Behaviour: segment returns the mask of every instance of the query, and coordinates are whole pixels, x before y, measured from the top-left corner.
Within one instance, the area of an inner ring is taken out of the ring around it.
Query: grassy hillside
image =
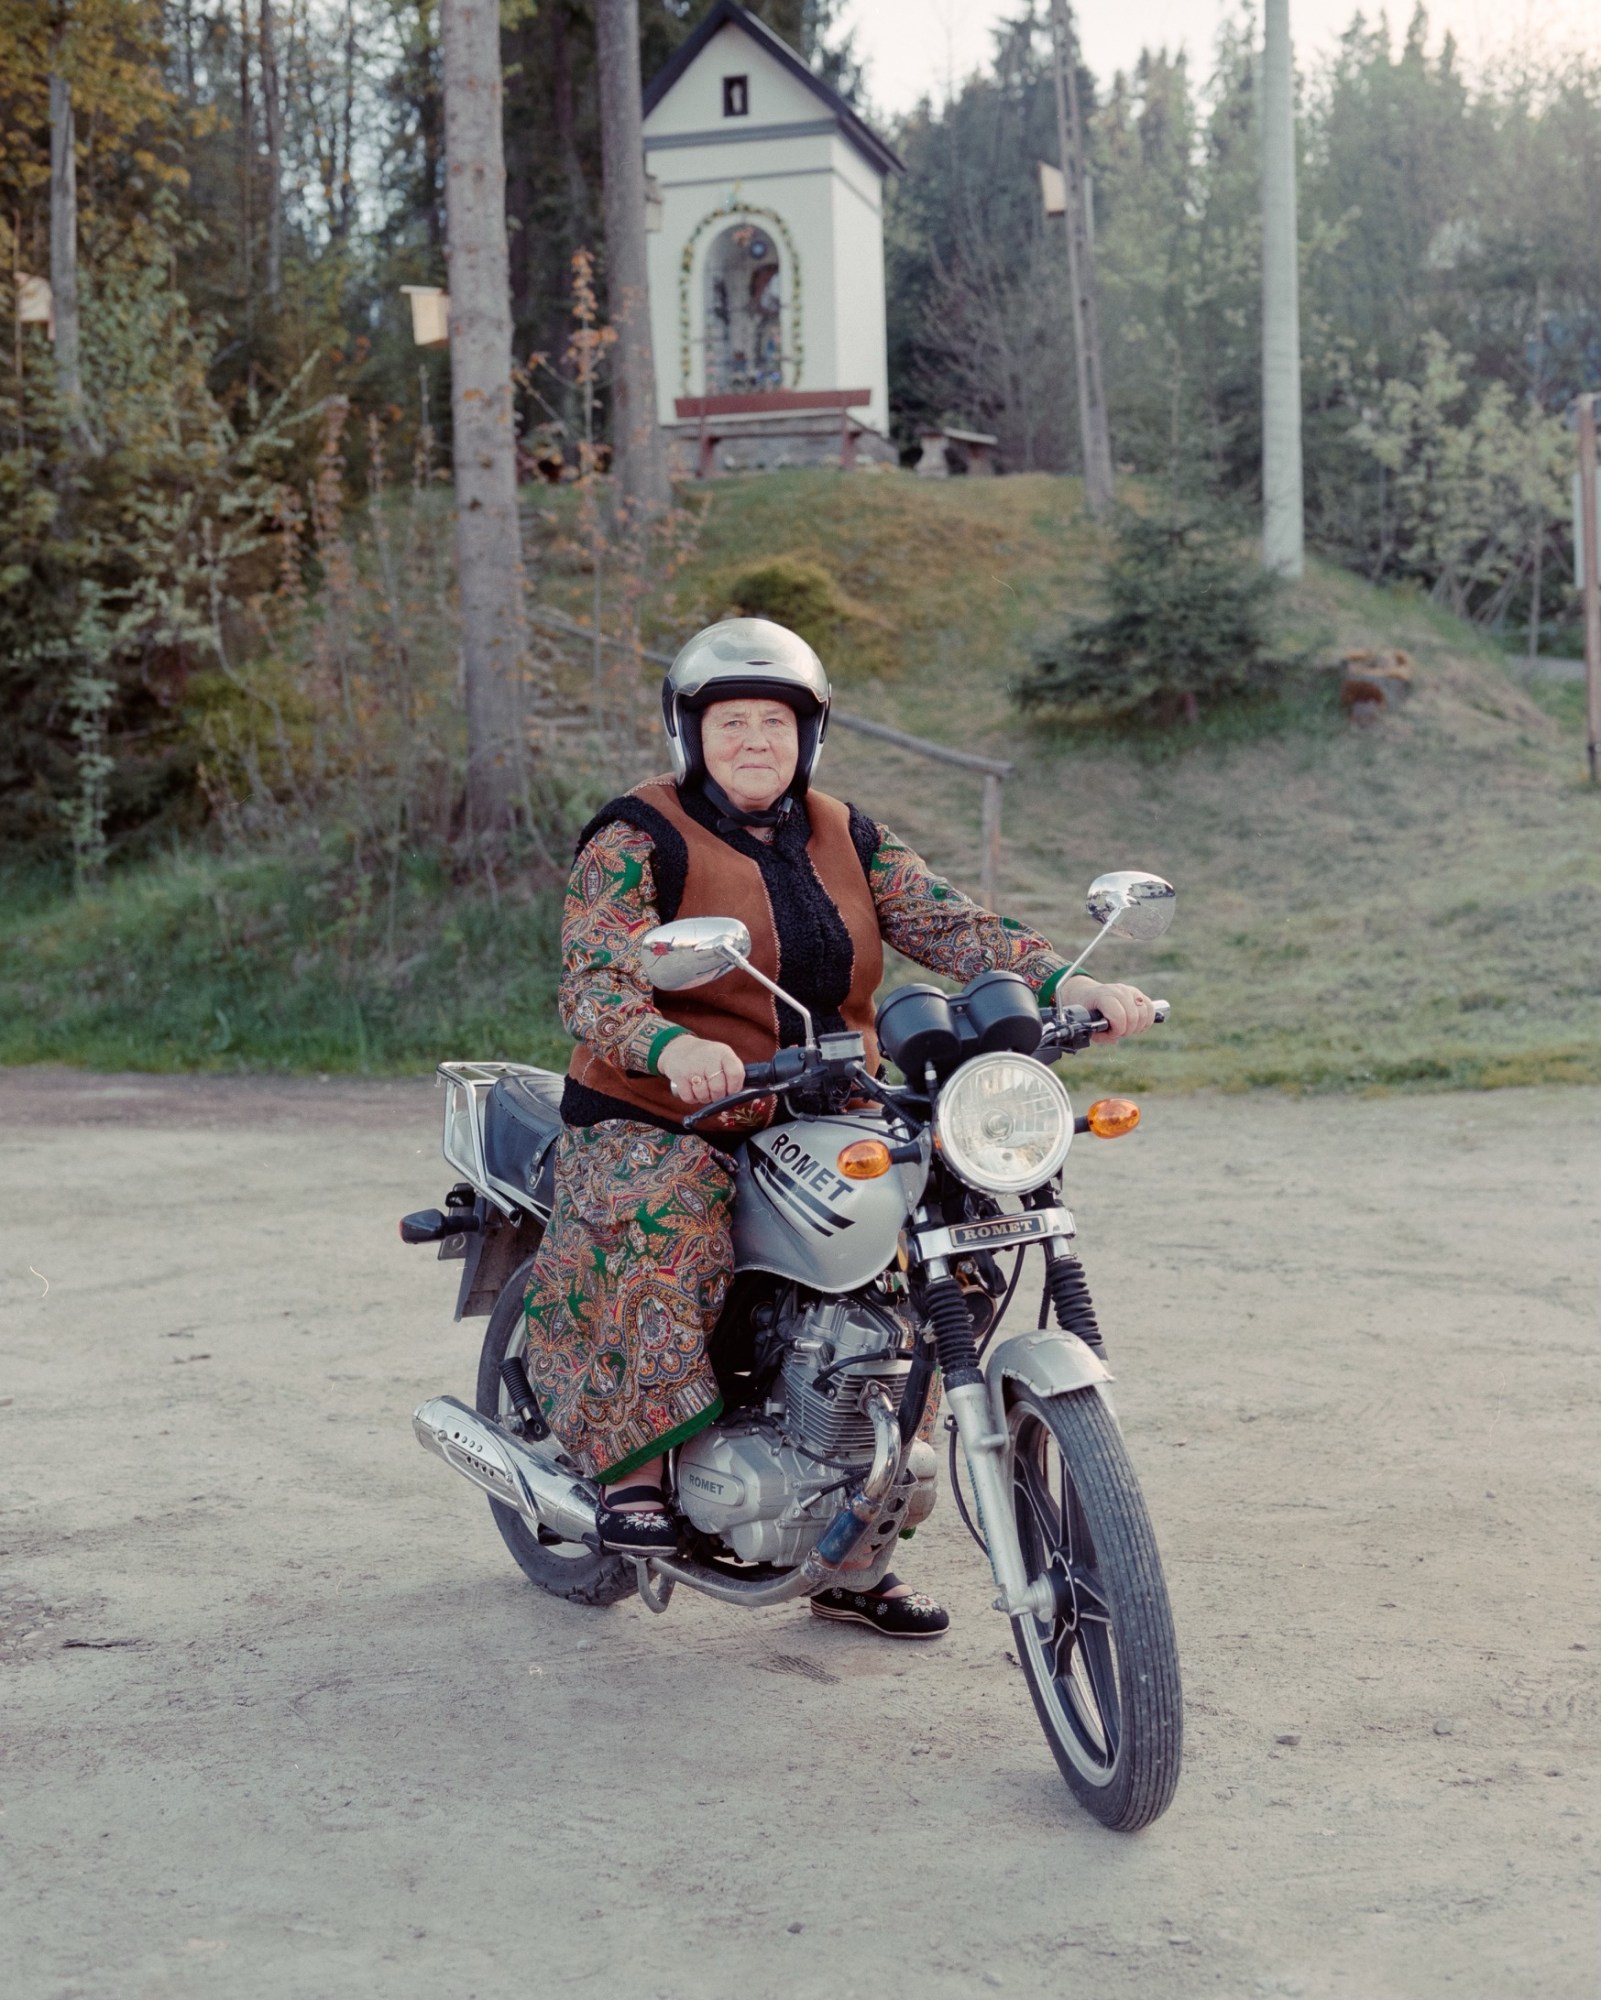
[[[1275,715],[1220,716],[1155,737],[1064,737],[1021,719],[1005,695],[1035,633],[1092,602],[1100,550],[1072,483],[1041,477],[940,483],[816,472],[722,480],[696,496],[704,512],[691,556],[644,609],[648,634],[663,645],[730,607],[764,564],[800,592],[848,709],[1017,762],[1006,792],[1004,906],[1066,944],[1084,936],[1083,887],[1103,867],[1145,864],[1169,876],[1181,891],[1176,926],[1158,948],[1108,945],[1100,965],[1174,1001],[1173,1023],[1092,1073],[1133,1087],[1368,1087],[1601,1079],[1601,798],[1583,783],[1582,738],[1567,688],[1532,698],[1474,633],[1419,601],[1317,566],[1286,606],[1292,639],[1330,655],[1360,645],[1404,646],[1416,661],[1417,690],[1405,711],[1357,731],[1315,684]],[[422,865],[376,900],[347,884],[328,852],[296,859],[178,859],[121,879],[96,902],[15,899],[0,929],[0,1060],[381,1070],[422,1067],[446,1050],[552,1057],[561,1042],[550,1013],[554,900],[548,883],[454,886]],[[836,731],[827,747],[824,784],[865,804],[965,886],[976,881],[978,782]],[[581,613],[590,583],[569,550],[568,495],[530,513],[536,587],[546,600]]]

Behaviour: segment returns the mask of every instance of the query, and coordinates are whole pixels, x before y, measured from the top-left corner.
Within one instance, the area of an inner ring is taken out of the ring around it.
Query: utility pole
[[[1097,294],[1088,219],[1087,183],[1077,80],[1076,46],[1068,0],[1052,0],[1055,93],[1059,149],[1065,188],[1065,215],[1086,507],[1095,515],[1105,510],[1115,497],[1098,320]]]
[[[1598,529],[1598,468],[1596,396],[1590,392],[1578,398],[1579,472],[1580,503],[1576,525],[1582,548],[1582,601],[1587,693],[1587,759],[1591,784],[1601,783],[1601,533]]]
[[[1295,138],[1292,50],[1289,25],[1289,0],[1265,0],[1262,108],[1263,438],[1263,543],[1265,567],[1288,578],[1300,578],[1304,569],[1304,505],[1302,464]]]
[[[499,0],[442,0],[440,16],[445,126],[447,245],[456,543],[468,736],[467,815],[471,835],[496,834],[512,824],[522,793],[524,758],[522,686],[529,646],[517,501],[502,116]]]
[[[612,384],[612,428],[618,491],[626,524],[653,518],[671,505],[671,491],[657,418],[657,394],[650,327],[638,0],[596,0],[595,17],[603,163],[607,298],[610,321],[617,336]]]

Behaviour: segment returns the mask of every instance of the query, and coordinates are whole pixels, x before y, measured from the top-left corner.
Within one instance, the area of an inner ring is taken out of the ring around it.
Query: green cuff
[[[659,1075],[658,1058],[662,1050],[673,1039],[691,1031],[680,1025],[669,1025],[658,1032],[652,1041],[647,1053],[646,1069],[648,1074]]]
[[[1038,993],[1037,998],[1041,1005],[1048,1005],[1053,1002],[1057,989],[1068,974],[1069,968],[1064,964],[1049,977]],[[1076,973],[1072,976],[1081,976]]]

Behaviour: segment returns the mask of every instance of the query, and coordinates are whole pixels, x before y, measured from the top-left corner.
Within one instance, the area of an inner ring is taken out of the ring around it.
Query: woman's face
[[[734,805],[743,811],[761,812],[773,805],[788,787],[796,772],[798,757],[798,731],[796,713],[782,701],[740,698],[710,703],[701,716],[702,749],[708,774]]]

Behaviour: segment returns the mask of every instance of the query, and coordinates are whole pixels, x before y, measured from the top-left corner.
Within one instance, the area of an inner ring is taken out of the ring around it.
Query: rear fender
[[[1006,1432],[1008,1408],[1015,1395],[1014,1385],[1023,1384],[1045,1399],[1068,1395],[1086,1389],[1099,1389],[1114,1378],[1098,1355],[1077,1336],[1053,1330],[1024,1332],[997,1343],[986,1358],[985,1367],[998,1432]]]
[[[482,1230],[465,1238],[464,1261],[454,1318],[458,1321],[467,1317],[487,1316],[493,1309],[508,1278],[524,1260],[536,1252],[544,1234],[546,1217],[536,1212],[522,1214],[514,1225],[485,1201],[479,1205],[486,1212]]]

